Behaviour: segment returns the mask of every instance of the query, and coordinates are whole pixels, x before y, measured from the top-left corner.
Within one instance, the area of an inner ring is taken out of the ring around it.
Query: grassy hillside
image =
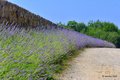
[[[0,36],[0,80],[26,80],[30,79],[34,80],[45,79],[45,80],[51,78],[55,73],[60,71],[62,66],[59,64],[61,64],[61,60],[65,58],[64,57],[69,55],[71,51],[75,51],[82,48],[89,47],[114,47],[114,45],[105,41],[94,38],[88,36],[74,31],[63,29],[53,29],[49,30],[45,29],[40,31],[37,31],[33,29],[29,30],[29,32],[23,28],[22,30],[18,28],[13,29],[8,27],[6,30],[6,27],[8,26],[0,25],[0,31],[1,29]]]
[[[60,71],[62,66],[60,65],[62,60],[67,56],[74,53],[70,53],[70,52],[79,50],[79,49],[87,47],[108,47],[115,48],[114,44],[95,38],[85,35],[75,31],[62,28],[56,28],[54,27],[58,27],[53,23],[41,17],[35,15],[22,8],[21,8],[14,4],[10,3],[6,1],[0,1],[0,11],[0,17],[1,15],[0,22],[1,20],[0,27],[0,80],[51,80],[55,73]],[[36,26],[38,27],[33,28],[31,27]],[[29,30],[27,29],[25,28],[29,28]]]

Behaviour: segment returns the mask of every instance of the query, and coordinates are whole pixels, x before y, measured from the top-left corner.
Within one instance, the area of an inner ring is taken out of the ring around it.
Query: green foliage
[[[69,21],[66,26],[65,24],[64,27],[66,27],[70,29],[72,29],[81,33],[82,33],[92,36],[96,38],[99,38],[113,43],[117,46],[115,47],[120,47],[120,31],[116,25],[112,23],[108,22],[103,22],[99,20],[95,21],[96,22],[92,21],[89,21],[87,25],[83,23],[79,22],[79,23],[75,21]],[[62,23],[61,24],[62,26]]]
[[[120,30],[118,30],[118,34],[120,34]]]
[[[95,22],[91,21],[88,23],[88,27],[91,27],[96,29],[97,28],[98,28],[104,31],[111,32],[118,32],[118,27],[112,23],[108,22],[100,22],[99,20]]]
[[[56,24],[60,27],[65,27],[66,25],[61,22],[60,22]]]
[[[71,29],[76,30],[77,24],[79,24],[75,21],[70,21],[67,23],[67,27]]]
[[[17,33],[13,35],[7,34],[7,32],[4,31],[0,32],[0,69],[0,80],[31,80],[29,79],[36,80],[43,79],[52,80],[53,75],[61,69],[61,66],[57,67],[60,63],[58,62],[63,58],[61,57],[67,55],[67,50],[74,50],[74,47],[70,47],[74,45],[69,44],[66,38],[63,34],[58,31],[50,31],[42,32],[30,31],[28,32],[24,31]]]
[[[62,26],[62,27],[74,30],[80,32],[84,32],[86,29],[86,25],[83,23],[79,23],[75,21],[69,21],[67,24],[67,25],[60,23],[58,25]]]
[[[87,28],[86,32],[84,32],[85,34],[98,38],[105,40],[106,40],[115,44],[117,46],[115,47],[120,47],[119,43],[120,45],[119,39],[120,35],[119,34],[119,30],[117,26],[112,23],[108,22],[102,22],[98,20],[98,21],[95,22],[91,21],[89,22]]]
[[[86,29],[86,25],[83,23],[78,23],[76,27],[76,31],[80,32],[84,32]]]

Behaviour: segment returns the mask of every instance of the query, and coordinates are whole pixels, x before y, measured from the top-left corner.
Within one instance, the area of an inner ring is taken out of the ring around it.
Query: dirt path
[[[83,52],[76,58],[75,58],[72,62],[68,63],[72,65],[60,75],[60,79],[58,80],[120,80],[120,49],[103,48],[102,48],[90,48],[92,49],[87,49]]]

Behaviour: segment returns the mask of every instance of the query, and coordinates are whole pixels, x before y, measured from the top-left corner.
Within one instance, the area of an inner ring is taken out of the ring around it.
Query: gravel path
[[[71,66],[61,74],[60,75],[59,74],[60,78],[59,80],[120,80],[120,49],[104,48],[90,48],[88,49],[87,49],[81,53],[80,54],[80,55],[76,57],[73,61],[69,63]]]

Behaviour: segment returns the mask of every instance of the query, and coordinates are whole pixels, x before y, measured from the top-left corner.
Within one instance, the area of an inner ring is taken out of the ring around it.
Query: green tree
[[[61,22],[60,22],[56,24],[59,25],[57,26],[64,27],[65,29],[66,25]]]
[[[86,25],[83,23],[78,23],[76,27],[76,31],[81,32],[85,32],[86,28]]]
[[[112,23],[107,22],[103,22],[103,30],[109,32],[118,32],[118,27]]]
[[[93,37],[108,41],[113,43],[117,46],[115,47],[120,47],[120,31],[116,25],[112,23],[108,22],[103,22],[99,20],[95,21],[89,21],[87,25],[83,23],[74,21],[69,21],[67,24],[67,25],[60,23],[58,25],[62,26],[62,27],[74,30],[78,32],[86,34]]]
[[[76,31],[76,28],[78,24],[76,21],[69,21],[67,24],[67,28],[72,29]]]

